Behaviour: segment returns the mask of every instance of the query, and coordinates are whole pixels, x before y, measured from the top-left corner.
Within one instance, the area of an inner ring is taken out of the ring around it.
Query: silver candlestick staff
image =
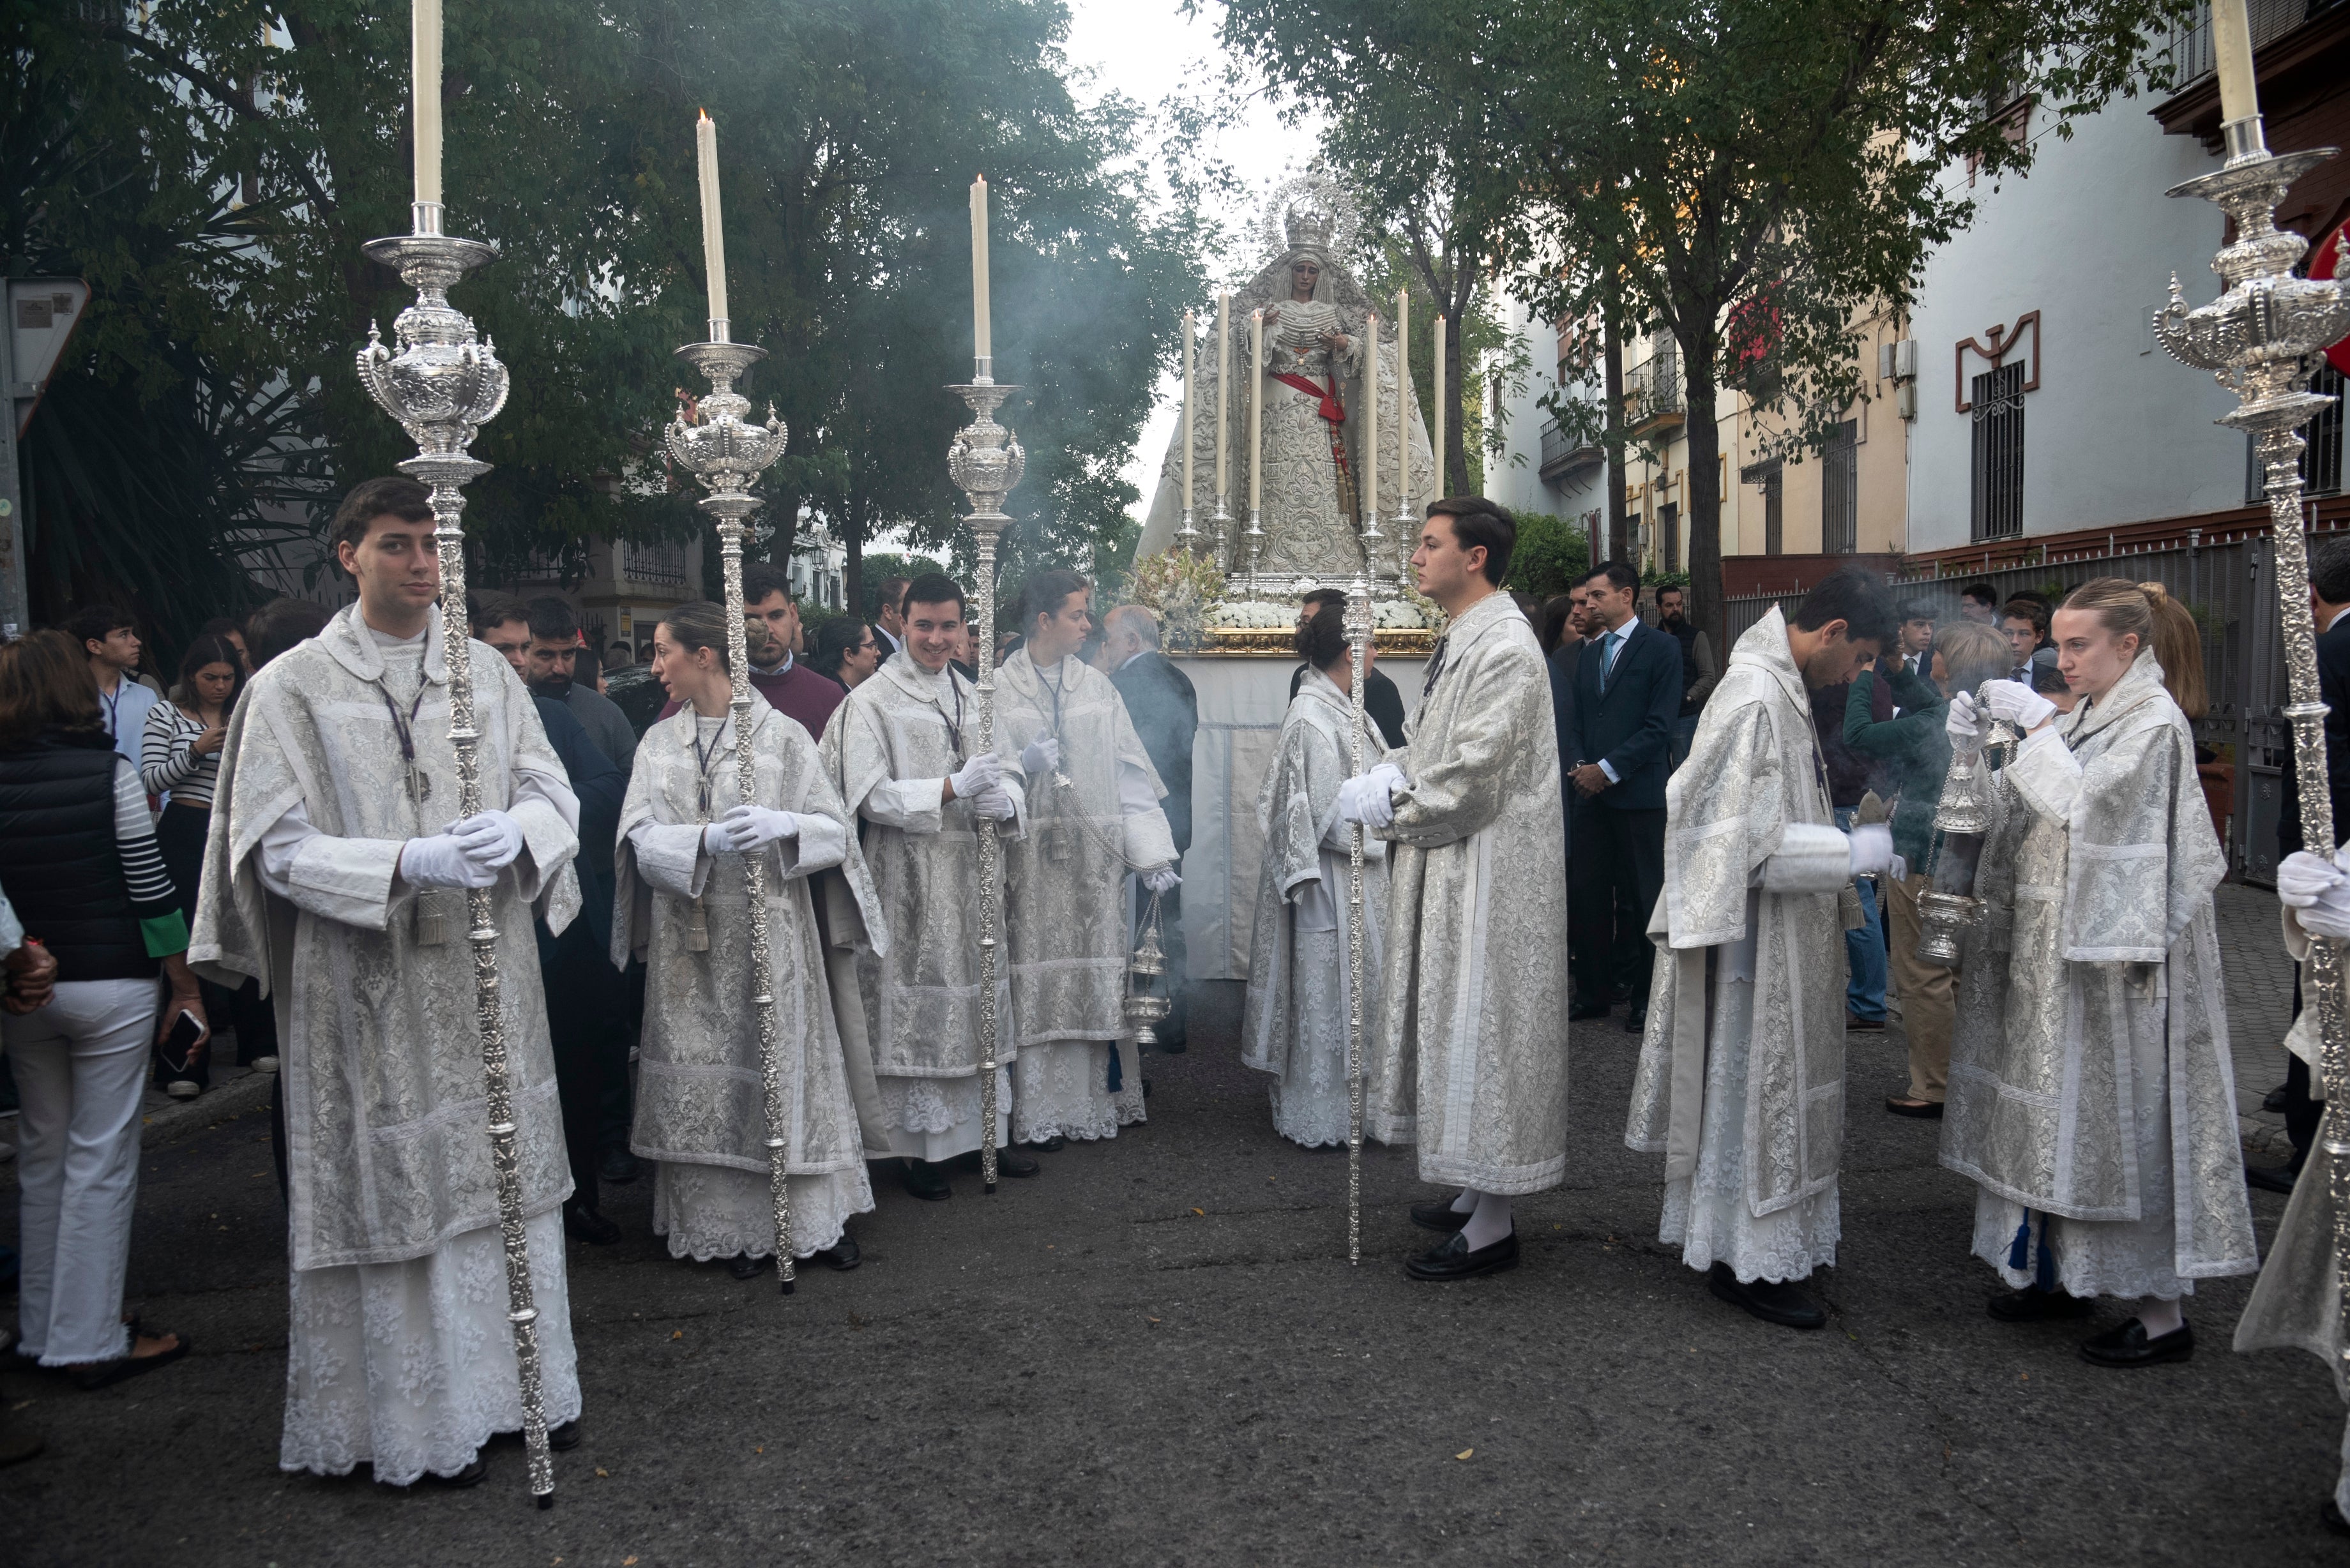
[[[1364,995],[1367,947],[1365,893],[1365,826],[1355,822],[1350,837],[1349,917],[1349,1034],[1347,1064],[1349,1096],[1348,1171],[1348,1251],[1350,1264],[1359,1265],[1361,1203],[1361,1159],[1365,1102],[1364,1078],[1366,1028]],[[1367,572],[1357,572],[1349,588],[1346,623],[1351,651],[1351,773],[1358,778],[1366,769],[1366,683],[1373,623]]]
[[[750,401],[733,389],[735,380],[766,355],[757,347],[727,342],[727,322],[712,318],[710,341],[685,346],[675,351],[709,379],[712,391],[698,400],[699,423],[674,419],[666,430],[666,448],[709,492],[697,505],[713,519],[721,542],[739,796],[745,804],[754,804],[755,758],[750,717],[752,701],[742,559],[748,516],[760,504],[748,485],[785,450],[786,430],[771,407],[765,425],[749,422]],[[787,1171],[790,1116],[780,1071],[780,1036],[766,898],[766,851],[745,857],[746,892],[749,903],[754,1006],[756,1010],[778,1275],[783,1294],[793,1293],[795,1282]]]
[[[428,488],[436,523],[444,657],[450,682],[451,739],[458,767],[460,821],[483,810],[467,608],[462,486],[491,469],[467,451],[482,425],[500,412],[507,396],[509,374],[470,319],[447,300],[448,288],[496,254],[483,242],[443,235],[439,202],[413,203],[413,234],[369,241],[364,254],[396,269],[418,297],[394,322],[398,352],[383,345],[373,325],[357,367],[361,383],[417,443],[419,454],[397,466]],[[544,1407],[534,1293],[525,1230],[511,1077],[501,1004],[493,888],[468,889],[469,938],[474,957],[476,1012],[531,1490],[543,1509],[553,1505],[554,1480]]]
[[[997,409],[1020,388],[993,383],[991,357],[977,358],[974,382],[950,387],[973,410],[974,421],[958,433],[947,457],[951,478],[972,503],[969,519],[976,548],[977,635],[972,639],[978,701],[977,755],[993,750],[993,722],[996,547],[1001,535],[1012,521],[1002,510],[1003,500],[1024,474],[1024,452],[1012,432],[994,419]],[[983,819],[977,825],[980,877],[982,1168],[984,1192],[993,1194],[997,1180],[997,1060],[1000,1027],[996,1003],[1001,919],[1000,849],[995,825]]]
[[[2226,287],[2220,298],[2190,311],[2174,275],[2169,304],[2154,325],[2166,351],[2189,366],[2210,370],[2241,401],[2221,421],[2252,434],[2265,472],[2291,702],[2282,711],[2292,724],[2304,844],[2324,856],[2337,843],[2331,808],[2322,701],[2302,510],[2301,427],[2334,400],[2306,389],[2319,353],[2350,332],[2350,290],[2337,281],[2296,277],[2293,270],[2308,249],[2302,236],[2276,228],[2273,211],[2293,182],[2335,154],[2332,148],[2274,155],[2265,146],[2262,118],[2256,110],[2222,127],[2230,156],[2221,170],[2171,187],[2170,196],[2198,196],[2222,207],[2235,222],[2236,240],[2218,252],[2212,265]],[[2345,1030],[2344,943],[2320,937],[2313,941],[2307,965],[2318,1012],[2325,1110],[2321,1137],[2329,1157],[2339,1288],[2350,1303],[2350,1036]]]

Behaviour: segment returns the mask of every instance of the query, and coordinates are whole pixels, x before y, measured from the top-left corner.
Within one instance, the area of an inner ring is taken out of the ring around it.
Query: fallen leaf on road
[[[673,1331],[671,1335],[670,1336],[672,1341],[681,1340],[683,1336],[681,1329]]]
[[[1472,1448],[1461,1451],[1453,1457],[1458,1460],[1466,1460],[1471,1458],[1474,1451]]]
[[[599,1467],[595,1469],[595,1475],[599,1478],[608,1479],[608,1472],[606,1469]],[[634,1558],[629,1560],[633,1562]]]
[[[754,1448],[754,1453],[763,1455],[764,1450],[763,1445]]]
[[[1204,1210],[1201,1208],[1195,1207],[1191,1210],[1193,1214],[1204,1217]]]

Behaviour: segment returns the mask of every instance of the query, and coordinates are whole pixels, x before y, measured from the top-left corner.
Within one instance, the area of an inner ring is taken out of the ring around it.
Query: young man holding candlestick
[[[318,635],[257,670],[230,722],[190,960],[206,977],[232,987],[257,977],[278,1009],[289,1166],[290,1362],[280,1467],[339,1475],[366,1461],[378,1481],[406,1486],[429,1474],[462,1485],[482,1479],[481,1447],[523,1422],[484,1089],[466,890],[491,888],[545,1413],[556,1449],[575,1443],[581,1397],[570,1332],[560,1205],[571,1191],[533,927],[536,903],[558,936],[578,912],[577,800],[522,682],[497,650],[475,642],[471,652],[483,810],[461,820],[432,511],[424,487],[404,477],[367,481],[347,496],[330,527],[341,566],[356,578],[359,597]]]
[[[863,1030],[844,1026],[844,1044],[853,1054],[858,1034],[866,1038],[889,1151],[906,1161],[905,1186],[916,1198],[949,1199],[948,1162],[976,1168],[982,1135],[979,833],[1020,834],[1025,798],[1022,782],[995,752],[978,750],[978,696],[971,681],[950,667],[964,625],[965,601],[961,585],[940,574],[925,574],[910,583],[904,599],[905,646],[847,697],[823,737],[821,754],[847,810],[862,818],[863,850],[889,938],[888,953],[857,952]],[[1008,966],[998,963],[998,1173],[1014,1179],[1037,1175],[1038,1162],[1003,1147],[1011,1127],[1012,1089],[1007,1066],[1017,1057]],[[829,939],[838,949],[852,926],[831,919]]]
[[[1534,629],[1510,597],[1498,591],[1516,540],[1510,513],[1479,496],[1434,502],[1410,560],[1419,588],[1444,608],[1451,621],[1429,662],[1409,745],[1340,788],[1338,812],[1390,844],[1380,1023],[1367,1044],[1366,1132],[1386,1143],[1418,1143],[1421,1179],[1461,1187],[1455,1199],[1414,1207],[1411,1218],[1448,1240],[1406,1262],[1413,1279],[1455,1281],[1514,1266],[1518,1254],[1511,1200],[1563,1181],[1566,1135],[1567,986],[1561,957],[1567,935],[1560,770],[1547,670]]]

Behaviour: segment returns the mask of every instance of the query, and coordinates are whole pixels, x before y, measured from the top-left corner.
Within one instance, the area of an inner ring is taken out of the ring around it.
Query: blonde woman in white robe
[[[654,674],[684,706],[648,732],[637,751],[616,850],[615,962],[642,958],[649,976],[631,1152],[656,1162],[653,1224],[677,1259],[725,1260],[737,1277],[750,1278],[777,1251],[758,1011],[753,1001],[748,857],[765,857],[767,915],[787,1148],[792,1254],[846,1270],[858,1261],[846,1221],[874,1206],[811,901],[809,877],[838,867],[853,896],[846,902],[877,948],[887,944],[849,818],[806,729],[754,691],[747,723],[754,755],[755,800],[742,800],[723,608],[702,601],[674,609],[656,630]]]
[[[1351,651],[1346,638],[1344,604],[1333,601],[1298,628],[1298,651],[1308,666],[1284,718],[1278,748],[1261,791],[1257,810],[1264,844],[1253,929],[1243,1037],[1243,1064],[1274,1075],[1269,1093],[1275,1131],[1305,1147],[1345,1147],[1351,1125],[1347,1064],[1353,975],[1347,916],[1353,827],[1337,815],[1339,787],[1356,772],[1351,698]],[[1364,1009],[1367,1034],[1378,1019],[1387,875],[1385,841],[1366,833],[1364,875],[1366,944]],[[1376,725],[1366,717],[1360,724],[1367,771],[1388,755]]]

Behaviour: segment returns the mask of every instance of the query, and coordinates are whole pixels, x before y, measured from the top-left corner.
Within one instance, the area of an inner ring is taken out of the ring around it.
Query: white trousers
[[[20,1353],[52,1366],[121,1358],[130,1348],[120,1314],[137,1185],[141,1095],[160,1000],[158,981],[151,979],[57,982],[50,1003],[29,1015],[0,1014],[0,1041],[10,1058],[20,1100]]]

